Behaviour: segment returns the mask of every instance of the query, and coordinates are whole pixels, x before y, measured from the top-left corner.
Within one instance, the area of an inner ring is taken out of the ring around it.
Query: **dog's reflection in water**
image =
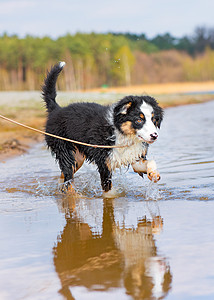
[[[60,293],[67,299],[74,299],[75,295],[72,295],[72,289],[79,287],[84,287],[89,292],[103,291],[108,292],[115,288],[121,289],[121,293],[125,293],[135,299],[155,299],[164,298],[168,293],[171,287],[172,278],[168,262],[164,257],[158,255],[154,234],[162,230],[163,221],[159,215],[150,220],[144,213],[141,219],[138,219],[135,227],[126,227],[124,220],[124,215],[120,215],[119,211],[115,214],[114,200],[93,200],[73,198],[65,196],[60,203],[60,208],[65,212],[66,224],[53,250],[55,268],[61,282],[61,288]],[[97,222],[101,227],[94,230],[91,226]],[[97,220],[99,213],[101,218]]]

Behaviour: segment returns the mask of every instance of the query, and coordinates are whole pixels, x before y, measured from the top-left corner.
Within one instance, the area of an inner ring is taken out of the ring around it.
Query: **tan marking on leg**
[[[76,152],[75,152],[74,156],[76,163],[74,171],[73,169],[74,173],[83,165],[85,158],[85,156],[79,152],[79,151],[76,147]]]
[[[71,183],[70,183],[67,188],[67,192],[71,193],[75,192],[75,191]]]
[[[72,167],[73,174],[83,165],[85,158],[85,156],[79,152],[79,151],[76,147],[76,152],[74,153],[75,165],[72,165],[71,169]],[[75,190],[71,183],[69,183],[69,184],[66,188],[65,185],[62,185],[62,192],[71,194],[75,196],[78,195]],[[64,182],[64,175],[62,171],[59,180],[59,184]]]
[[[62,171],[61,174],[58,180],[58,184],[60,184],[60,185],[64,183],[64,175]]]
[[[66,193],[73,194],[75,193],[75,190],[70,182],[69,183],[65,183],[63,182],[60,189],[62,193],[68,194]]]
[[[72,166],[73,174],[83,165],[85,158],[85,156],[79,152],[79,151],[76,147],[76,150],[74,154],[74,158],[76,163],[74,164],[76,165]],[[71,194],[76,197],[78,196],[78,194],[75,190],[71,183],[70,183],[67,189],[67,191],[70,195]]]
[[[106,162],[107,163],[105,163],[109,171],[112,172],[111,161],[109,157],[107,157]]]

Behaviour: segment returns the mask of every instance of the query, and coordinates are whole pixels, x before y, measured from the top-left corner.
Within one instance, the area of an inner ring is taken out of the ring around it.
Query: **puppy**
[[[95,145],[120,146],[117,148],[98,148],[76,144],[45,135],[47,145],[58,162],[64,178],[65,186],[70,189],[72,180],[75,172],[80,168],[85,160],[96,164],[100,175],[101,183],[105,198],[110,198],[115,196],[112,188],[112,173],[115,169],[124,166],[132,165],[134,171],[143,177],[143,173],[147,173],[150,180],[158,181],[160,176],[157,170],[155,161],[147,161],[146,156],[149,145],[156,141],[158,136],[157,130],[160,126],[163,118],[163,111],[155,99],[149,96],[127,96],[115,104],[109,106],[105,106],[94,103],[75,103],[71,104],[66,107],[61,107],[55,102],[56,94],[56,81],[65,64],[63,61],[53,67],[47,75],[42,88],[42,95],[45,102],[48,113],[46,127],[46,132],[70,139]]]

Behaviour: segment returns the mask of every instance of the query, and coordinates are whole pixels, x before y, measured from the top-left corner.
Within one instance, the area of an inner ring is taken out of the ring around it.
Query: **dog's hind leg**
[[[75,167],[75,163],[73,164],[65,164],[65,162],[61,162],[59,159],[59,164],[61,171],[61,177],[59,178],[63,179],[64,182],[61,189],[64,192],[71,191],[73,190],[72,183],[71,183],[73,179],[74,171]]]
[[[78,149],[76,148],[75,152],[74,157],[76,164],[75,163],[75,168],[74,172],[78,171],[79,167],[80,169],[83,164],[85,160],[85,156],[81,153],[80,153]]]
[[[63,146],[65,145],[60,145],[62,146],[57,148],[59,149],[56,149],[60,151],[55,152],[56,159],[58,162],[62,173],[61,174],[61,179],[64,179],[64,183],[62,187],[62,191],[65,192],[68,190],[72,189],[71,181],[73,180],[73,176],[75,172],[76,166],[75,155],[75,151],[74,153],[73,149]]]
[[[61,177],[62,178],[64,178],[64,183],[63,190],[65,193],[65,190],[69,191],[73,191],[73,188],[71,182],[73,179],[74,173],[81,167],[84,162],[85,158],[79,151],[79,150],[75,148],[75,151],[71,151],[70,149],[64,149],[64,151],[63,151],[58,159],[60,168],[62,172]]]

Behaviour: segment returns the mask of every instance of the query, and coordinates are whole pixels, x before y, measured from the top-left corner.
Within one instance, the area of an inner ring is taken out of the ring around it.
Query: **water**
[[[214,261],[213,257],[214,241],[214,146],[213,121],[214,101],[207,103],[167,109],[159,139],[150,149],[149,157],[156,160],[161,176],[159,184],[150,183],[147,178],[142,179],[130,169],[119,170],[114,176],[113,185],[121,192],[120,197],[113,200],[103,200],[98,173],[93,165],[86,165],[79,170],[75,178],[75,186],[80,196],[74,197],[63,195],[59,192],[58,180],[60,173],[57,166],[43,145],[37,145],[29,153],[0,164],[0,300],[19,299],[176,299],[214,299]]]

